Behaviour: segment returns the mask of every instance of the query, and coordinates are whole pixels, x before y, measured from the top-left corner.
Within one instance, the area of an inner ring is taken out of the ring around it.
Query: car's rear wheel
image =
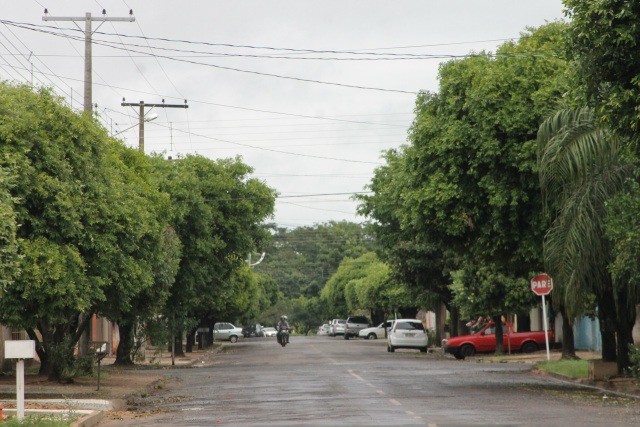
[[[377,339],[377,335],[374,333],[372,332],[367,335],[367,339]]]
[[[344,339],[347,340],[349,340],[349,334],[345,333],[344,335]]]
[[[422,347],[421,349],[420,347],[420,352],[425,353],[428,351],[427,347]]]
[[[233,343],[237,342],[238,338],[237,336],[233,335],[231,336],[230,337],[230,342]]]
[[[464,358],[474,356],[476,352],[475,348],[472,345],[468,344],[464,344],[460,349],[460,355]]]
[[[522,346],[522,352],[525,353],[532,353],[538,350],[538,346],[535,342],[527,341],[529,342],[525,342]]]
[[[395,352],[395,347],[389,344],[388,345],[388,352]]]

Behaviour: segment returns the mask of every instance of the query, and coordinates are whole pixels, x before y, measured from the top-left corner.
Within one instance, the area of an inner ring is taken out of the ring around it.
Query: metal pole
[[[145,107],[144,101],[140,101],[139,108],[139,151],[143,153],[144,153],[144,131],[145,133],[144,124],[145,123],[144,116],[144,105]]]
[[[16,366],[16,375],[17,397],[17,415],[19,421],[25,418],[25,394],[24,371],[25,371],[24,364],[24,359],[18,359]]]
[[[546,347],[547,361],[550,361],[550,356],[549,341],[548,332],[547,319],[546,308],[545,295],[542,295],[543,320],[543,327],[545,334],[545,341]]]

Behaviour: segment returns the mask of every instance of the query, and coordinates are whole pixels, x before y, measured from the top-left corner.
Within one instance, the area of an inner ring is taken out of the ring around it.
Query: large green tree
[[[570,319],[583,314],[590,296],[595,294],[603,341],[602,355],[604,360],[617,360],[620,374],[629,366],[628,345],[633,343],[631,332],[635,318],[635,305],[638,295],[637,289],[624,280],[616,281],[611,274],[610,266],[614,259],[613,242],[605,233],[609,201],[625,190],[625,182],[633,176],[635,167],[619,138],[597,124],[593,111],[588,108],[576,110],[563,110],[556,113],[542,124],[538,133],[539,145],[540,180],[547,212],[551,217],[551,226],[545,237],[545,260],[549,272],[557,283],[555,304],[564,306]]]
[[[0,318],[5,324],[26,329],[31,339],[35,340],[42,371],[52,379],[63,379],[67,366],[73,362],[73,351],[93,314],[126,311],[140,290],[151,287],[153,282],[149,257],[140,257],[144,253],[151,254],[150,243],[162,228],[149,225],[157,223],[152,214],[155,204],[136,188],[122,157],[126,152],[120,142],[109,138],[107,132],[89,114],[77,115],[49,90],[43,89],[34,93],[30,87],[0,84],[0,157],[4,170],[10,170],[13,185],[9,187],[18,223],[20,274],[11,285],[4,288],[0,298]]]
[[[189,156],[171,161],[157,158],[154,165],[160,189],[170,195],[172,204],[171,224],[181,242],[181,259],[175,282],[171,288],[164,315],[179,325],[178,329],[190,332],[199,324],[207,324],[212,331],[215,320],[239,318],[246,308],[238,305],[237,300],[243,291],[241,280],[232,280],[232,276],[245,266],[247,254],[264,247],[269,235],[261,223],[272,214],[275,200],[275,192],[261,181],[250,177],[252,169],[237,159],[210,160],[201,156]],[[179,344],[178,351],[183,349]]]
[[[393,244],[393,252],[407,255],[403,264],[408,274],[434,270],[438,272],[422,279],[435,281],[428,289],[451,299],[451,292],[442,290],[442,286],[451,283],[450,272],[459,270],[492,272],[481,276],[486,280],[501,279],[485,285],[503,290],[494,296],[496,302],[521,301],[521,306],[491,307],[493,313],[508,309],[524,312],[534,301],[532,293],[529,301],[510,297],[511,292],[522,293],[509,284],[519,283],[522,288],[532,273],[542,269],[542,238],[544,231],[537,174],[535,137],[539,124],[567,89],[566,62],[557,56],[548,54],[560,48],[565,24],[555,23],[524,32],[518,42],[508,42],[499,47],[495,54],[481,53],[462,60],[451,61],[441,66],[439,93],[421,93],[416,102],[416,117],[409,133],[410,144],[397,153],[391,153],[388,167],[379,169],[372,187],[377,195],[367,200],[375,206],[365,206],[364,211],[387,227],[385,241],[391,243],[395,234],[404,245]],[[470,273],[467,294],[484,289],[475,285],[477,276]]]

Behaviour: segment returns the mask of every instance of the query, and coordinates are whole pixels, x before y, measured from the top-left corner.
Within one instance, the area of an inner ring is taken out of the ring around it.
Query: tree
[[[344,257],[357,257],[369,251],[375,245],[375,241],[368,235],[366,230],[358,223],[343,222],[331,222],[292,229],[278,228],[274,230],[271,244],[265,249],[266,255],[264,261],[255,267],[256,271],[268,274],[276,280],[283,294],[289,298],[296,298],[303,295],[309,299],[319,295],[326,282],[333,274]]]
[[[342,262],[338,270],[329,280],[321,293],[321,298],[326,301],[331,310],[328,317],[340,317],[352,313],[367,311],[374,322],[383,320],[387,314],[409,307],[417,313],[418,308],[405,287],[401,284],[391,280],[389,267],[379,260],[375,252],[369,252],[355,259],[346,257]]]
[[[208,326],[213,330],[213,324],[218,319],[239,317],[244,307],[239,310],[237,298],[242,294],[244,282],[236,276],[246,266],[245,259],[247,254],[263,247],[269,236],[267,230],[260,224],[273,212],[275,192],[260,181],[248,176],[253,170],[238,159],[224,159],[215,161],[199,156],[189,156],[171,161],[156,158],[154,166],[160,189],[170,195],[173,207],[170,222],[180,240],[182,257],[175,281],[170,291],[165,316],[176,324],[177,337],[181,337],[183,331],[193,332],[199,323]],[[178,353],[182,351],[181,339],[177,345]]]
[[[48,90],[42,89],[35,93],[29,87],[1,84],[0,89],[0,116],[4,117],[0,135],[3,165],[12,171],[14,184],[10,188],[17,220],[22,226],[16,231],[19,239],[20,274],[12,285],[4,290],[0,307],[0,318],[5,324],[25,328],[31,339],[36,340],[36,349],[41,361],[41,372],[48,374],[50,379],[59,380],[68,375],[65,371],[73,361],[73,351],[92,315],[100,310],[110,311],[109,303],[127,305],[142,283],[148,281],[147,270],[131,255],[149,232],[146,222],[150,216],[143,208],[147,202],[132,189],[120,162],[121,144],[109,138],[105,129],[99,126],[89,114],[81,116],[74,113]]]
[[[393,242],[394,234],[403,245],[392,244],[398,259],[404,259],[405,283],[416,286],[418,273],[432,271],[437,273],[424,276],[435,282],[428,289],[446,302],[451,301],[450,273],[457,270],[490,271],[500,279],[502,294],[493,296],[497,299],[525,302],[516,309],[523,315],[534,301],[532,294],[528,302],[517,297],[522,291],[506,284],[528,285],[523,280],[542,267],[542,239],[545,223],[541,214],[537,170],[535,137],[539,124],[567,88],[565,60],[545,54],[560,47],[565,25],[555,23],[525,32],[518,42],[508,42],[499,47],[495,55],[484,53],[442,64],[439,75],[440,85],[438,94],[421,92],[416,101],[416,117],[409,132],[410,145],[389,156],[388,168],[379,170],[372,187],[377,193],[364,210],[386,227],[389,234],[382,242]],[[467,293],[482,290],[474,280],[468,283]],[[471,280],[475,274],[465,275],[461,278]]]
[[[373,220],[367,226],[379,243],[378,252],[381,258],[391,269],[392,280],[402,283],[420,307],[433,309],[436,313],[440,313],[441,303],[445,305],[450,312],[453,320],[453,331],[457,333],[457,309],[450,304],[452,297],[449,287],[448,266],[450,261],[451,250],[442,249],[432,242],[428,241],[429,237],[417,232],[412,225],[402,222],[406,215],[406,209],[404,197],[411,176],[406,163],[408,147],[401,150],[390,150],[385,153],[386,164],[376,169],[372,180],[368,187],[374,193],[370,195],[359,195],[355,197],[362,202],[357,209],[359,213]],[[444,325],[440,321],[442,316],[437,315],[436,329],[438,341],[444,334]]]
[[[640,28],[637,24],[640,20],[640,9],[638,1],[604,0],[564,0],[570,20],[570,28],[566,52],[568,57],[574,60],[574,65],[588,104],[594,108],[594,112],[603,126],[636,141],[640,126],[640,57],[637,52],[640,41]]]
[[[632,176],[635,166],[625,154],[624,144],[604,128],[597,125],[593,111],[587,107],[579,110],[563,110],[546,120],[541,126],[538,134],[539,144],[540,181],[546,210],[552,219],[551,227],[545,237],[545,261],[557,287],[555,293],[554,303],[565,307],[569,319],[583,314],[588,304],[588,295],[596,295],[603,341],[602,355],[604,360],[617,360],[620,374],[629,364],[628,345],[633,343],[631,332],[635,317],[635,305],[638,295],[637,290],[624,283],[616,283],[611,275],[610,266],[613,261],[613,242],[604,234],[609,201],[623,191],[626,180]]]
[[[8,287],[12,286],[14,279],[19,272],[18,267],[18,257],[17,259],[18,243],[16,237],[17,227],[14,207],[15,200],[11,196],[9,190],[10,184],[8,176],[8,172],[3,169],[0,172],[0,296],[2,291]]]

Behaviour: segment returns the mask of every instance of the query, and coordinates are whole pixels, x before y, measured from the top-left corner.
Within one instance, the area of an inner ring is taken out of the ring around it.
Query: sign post
[[[537,295],[542,297],[543,321],[543,327],[545,334],[545,339],[547,359],[549,362],[550,358],[550,354],[548,333],[547,320],[546,305],[545,296],[549,294],[553,288],[553,280],[545,272],[531,279],[531,290]]]
[[[35,357],[35,341],[31,340],[20,340],[16,341],[5,341],[5,358],[10,359],[17,359],[16,366],[16,395],[17,417],[19,421],[25,418],[25,401],[24,396],[25,392],[24,381],[24,359],[31,359]]]

